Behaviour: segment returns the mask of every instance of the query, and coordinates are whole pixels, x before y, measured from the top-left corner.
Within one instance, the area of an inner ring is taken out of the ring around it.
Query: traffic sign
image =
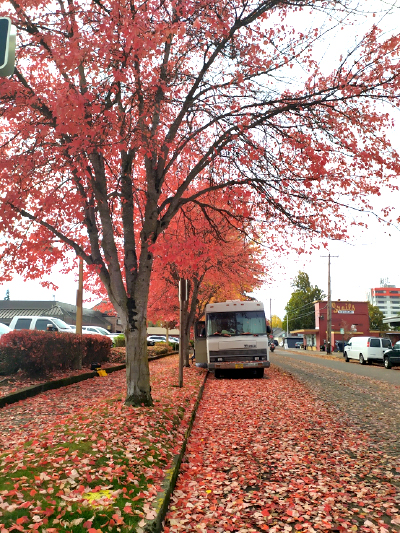
[[[14,71],[16,41],[16,28],[12,25],[11,20],[7,17],[0,17],[0,77],[4,77],[12,75]]]

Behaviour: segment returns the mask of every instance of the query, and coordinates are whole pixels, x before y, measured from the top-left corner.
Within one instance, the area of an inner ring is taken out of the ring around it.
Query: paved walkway
[[[188,445],[186,455],[165,523],[164,533],[183,531],[255,533],[260,531],[285,532],[354,531],[379,533],[400,532],[399,487],[400,469],[396,458],[384,455],[366,433],[346,423],[337,411],[331,411],[322,401],[317,401],[305,386],[289,374],[272,366],[264,379],[229,379],[217,380],[211,375],[207,383]]]

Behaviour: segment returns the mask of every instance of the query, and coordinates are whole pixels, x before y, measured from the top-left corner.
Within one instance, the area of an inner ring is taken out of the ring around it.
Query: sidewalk
[[[282,347],[277,347],[273,353],[285,352],[286,353],[292,353],[302,355],[322,357],[327,359],[338,360],[343,359],[343,352],[332,352],[331,354],[327,354],[325,351],[303,350],[304,349],[288,348],[286,349]]]
[[[351,532],[392,533],[400,531],[399,487],[400,469],[398,459],[383,454],[364,432],[346,424],[341,415],[314,399],[305,387],[286,373],[274,367],[267,370],[265,379],[231,379],[217,380],[209,376],[188,443],[186,454],[165,522],[164,533],[185,531],[211,533],[302,532],[336,531]]]

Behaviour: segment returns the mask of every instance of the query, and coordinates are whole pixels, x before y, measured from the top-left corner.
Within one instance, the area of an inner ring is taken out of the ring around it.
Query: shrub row
[[[55,370],[66,369],[75,369],[88,366],[93,362],[107,362],[110,355],[111,340],[105,336],[95,335],[84,335],[80,336],[73,333],[64,333],[30,330],[15,330],[0,336],[0,374],[12,374],[20,370],[32,375],[44,375]]]
[[[114,347],[125,347],[125,338],[124,334],[121,334],[114,338]]]

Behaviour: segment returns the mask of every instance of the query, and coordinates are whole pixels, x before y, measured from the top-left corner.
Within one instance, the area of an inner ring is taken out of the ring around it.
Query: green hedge
[[[105,336],[95,335],[84,335],[80,336],[73,333],[64,333],[30,330],[15,330],[0,337],[0,374],[13,374],[19,370],[34,375],[44,375],[54,370],[79,368],[81,359],[83,366],[89,366],[93,362],[103,363],[109,360],[111,346],[111,340]]]
[[[114,338],[114,347],[125,347],[125,338],[124,334],[121,334]]]

